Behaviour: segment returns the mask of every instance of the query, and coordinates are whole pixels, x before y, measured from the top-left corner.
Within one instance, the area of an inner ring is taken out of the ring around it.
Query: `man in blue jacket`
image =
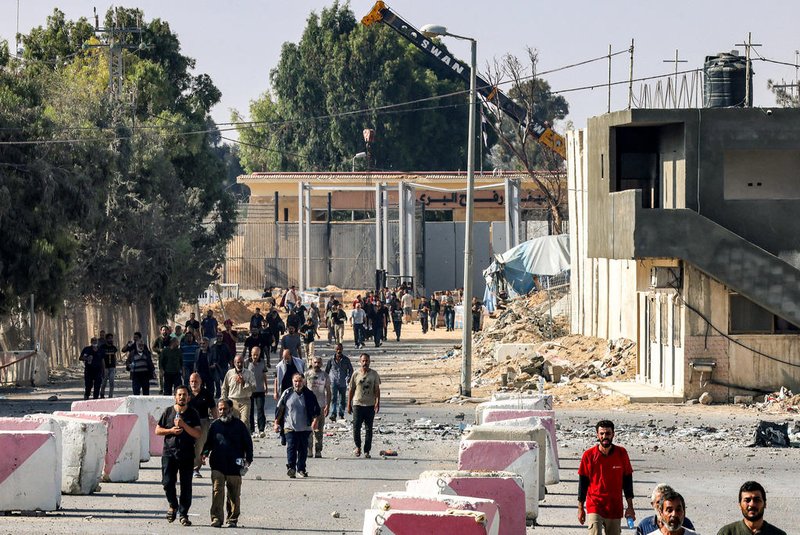
[[[316,429],[317,424],[316,419],[320,414],[321,410],[314,393],[305,386],[304,376],[300,373],[295,373],[292,377],[292,387],[285,390],[280,397],[277,407],[274,428],[276,433],[283,431],[286,439],[287,455],[287,476],[294,479],[298,473],[303,477],[308,477],[306,466],[309,439],[312,430]]]

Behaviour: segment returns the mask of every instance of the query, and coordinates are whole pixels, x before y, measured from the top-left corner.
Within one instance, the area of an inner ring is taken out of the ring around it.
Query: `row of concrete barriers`
[[[559,483],[559,473],[555,413],[552,408],[552,396],[537,394],[495,394],[491,401],[477,405],[475,424],[466,429],[460,445],[457,470],[422,472],[417,480],[407,481],[405,491],[375,493],[370,507],[365,512],[362,535],[414,535],[448,533],[463,535],[521,535],[538,517],[538,504],[545,496],[545,485]]]
[[[54,511],[60,508],[61,494],[90,494],[98,489],[101,481],[128,482],[137,480],[139,476],[139,463],[161,454],[164,440],[154,434],[156,420],[166,408],[175,402],[170,396],[128,396],[119,398],[79,401],[73,403],[70,411],[57,411],[51,414],[33,414],[18,418],[0,418],[0,451],[5,452],[0,458],[0,512]]]

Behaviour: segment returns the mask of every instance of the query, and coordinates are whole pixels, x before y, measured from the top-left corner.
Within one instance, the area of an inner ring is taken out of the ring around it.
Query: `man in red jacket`
[[[590,535],[620,535],[621,531],[620,519],[623,515],[622,496],[624,492],[628,507],[624,511],[625,518],[634,519],[632,469],[627,452],[624,448],[613,444],[614,432],[614,423],[605,419],[596,423],[596,433],[598,444],[583,453],[578,472],[579,477],[578,504],[578,521],[582,524],[587,523]]]

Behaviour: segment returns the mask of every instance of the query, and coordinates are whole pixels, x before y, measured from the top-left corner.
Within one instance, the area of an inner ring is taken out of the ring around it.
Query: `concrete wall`
[[[787,176],[800,150],[800,109],[775,109],[769,116],[760,109],[738,109],[663,110],[626,110],[589,118],[587,130],[592,142],[586,144],[588,201],[592,207],[589,229],[589,257],[624,257],[618,246],[628,237],[628,229],[620,226],[619,218],[626,215],[613,208],[615,180],[619,171],[616,156],[627,138],[622,132],[630,128],[657,129],[657,145],[653,150],[657,153],[660,185],[659,205],[664,208],[689,208],[795,266],[800,266],[800,234],[791,231],[800,205],[796,187],[787,189],[787,184],[797,184],[794,175]],[[752,178],[752,199],[741,196],[743,172]],[[745,166],[742,154],[760,154],[761,166]]]
[[[631,260],[619,260],[604,258],[594,258],[590,256],[591,240],[589,229],[589,188],[587,184],[589,133],[586,129],[567,133],[568,166],[569,216],[571,223],[569,227],[570,241],[571,273],[573,288],[571,295],[571,331],[575,333],[606,338],[622,337],[638,340],[638,301],[636,291],[636,263]]]

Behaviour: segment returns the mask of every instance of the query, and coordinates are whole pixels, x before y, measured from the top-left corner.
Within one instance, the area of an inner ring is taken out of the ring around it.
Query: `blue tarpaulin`
[[[511,298],[520,295],[526,295],[535,289],[534,276],[543,277],[556,276],[570,269],[569,240],[567,234],[562,235],[547,236],[527,241],[501,254],[495,255],[494,261],[483,273],[487,283],[487,287],[495,296],[500,289],[505,289]]]

